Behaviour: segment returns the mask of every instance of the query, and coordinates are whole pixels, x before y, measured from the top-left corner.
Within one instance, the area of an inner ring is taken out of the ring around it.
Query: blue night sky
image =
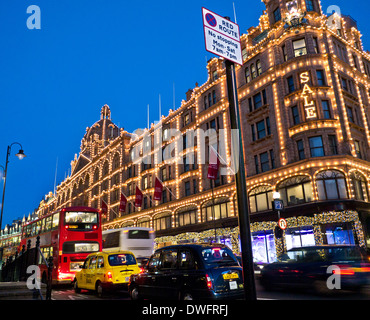
[[[21,142],[27,157],[20,162],[15,156],[19,149],[16,144],[12,147],[8,172],[3,222],[3,226],[18,217],[26,216],[35,209],[46,194],[54,189],[54,183],[57,159],[57,185],[64,180],[74,156],[80,149],[80,142],[87,128],[99,120],[101,107],[105,104],[110,105],[113,122],[130,132],[147,126],[147,105],[150,104],[150,122],[158,121],[158,101],[161,94],[162,113],[166,115],[173,106],[173,88],[175,84],[175,107],[179,107],[186,91],[198,82],[201,86],[207,79],[206,61],[213,56],[205,50],[201,10],[203,6],[221,15],[233,17],[233,1],[236,7],[237,19],[242,34],[250,27],[258,25],[258,20],[265,6],[260,0],[195,0],[181,1],[72,0],[2,0],[0,14],[0,127],[0,165],[5,166],[7,146],[14,142]],[[368,18],[369,0],[348,1],[344,0],[329,1],[321,0],[324,9],[333,4],[340,6],[343,14],[350,15],[358,22],[359,29],[363,33],[365,49],[370,50],[370,22]],[[41,10],[41,30],[29,30],[25,24],[29,15],[26,11],[29,5],[38,5]]]

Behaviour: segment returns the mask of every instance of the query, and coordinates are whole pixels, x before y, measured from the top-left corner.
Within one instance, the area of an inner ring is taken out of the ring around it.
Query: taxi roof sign
[[[239,27],[238,25],[223,17],[205,8],[202,8],[203,22],[205,42],[206,46],[206,50],[212,53],[222,57],[226,59],[241,65],[243,64]]]

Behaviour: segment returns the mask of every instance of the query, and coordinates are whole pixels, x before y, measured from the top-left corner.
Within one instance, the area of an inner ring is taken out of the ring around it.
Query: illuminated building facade
[[[363,50],[360,33],[354,20],[348,16],[324,15],[320,0],[264,0],[266,8],[257,25],[241,36],[244,64],[236,69],[240,107],[254,256],[259,262],[271,262],[286,249],[303,245],[353,243],[370,248],[369,192],[370,162],[370,134],[368,121],[370,100],[370,55]],[[160,123],[132,134],[116,126],[111,120],[110,107],[103,106],[100,120],[87,130],[81,144],[81,152],[72,162],[72,174],[58,186],[55,194],[39,205],[38,214],[43,215],[52,210],[71,205],[84,205],[100,208],[103,199],[109,208],[104,224],[105,229],[132,226],[154,227],[158,245],[195,241],[208,241],[214,238],[231,246],[235,252],[239,251],[238,227],[234,177],[230,175],[222,175],[216,180],[213,192],[207,176],[208,158],[201,162],[202,152],[207,153],[209,143],[202,143],[198,134],[190,145],[184,136],[186,132],[215,129],[219,143],[225,144],[225,163],[230,163],[230,125],[224,64],[222,59],[212,58],[207,65],[209,76],[207,82],[188,91],[180,107],[162,118]],[[277,213],[272,211],[272,193],[278,190],[286,208],[280,215],[287,219],[288,226],[282,238],[276,238],[274,231],[277,221]],[[171,151],[173,162],[157,161],[158,153],[176,138],[170,134],[171,130],[180,131],[183,148],[174,147]],[[161,178],[165,187],[160,201],[153,200],[155,177]],[[144,201],[140,209],[134,207],[136,185],[144,192]],[[120,195],[122,191],[128,197],[126,212],[119,212]],[[184,157],[190,153],[194,161],[188,162]],[[148,157],[153,161],[143,162],[143,157]]]

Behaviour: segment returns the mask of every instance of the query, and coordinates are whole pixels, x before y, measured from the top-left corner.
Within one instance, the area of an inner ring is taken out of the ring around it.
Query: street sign
[[[282,219],[279,219],[278,224],[280,228],[280,229],[285,230],[287,227],[287,222],[284,218],[280,218]]]
[[[212,53],[222,57],[226,59],[241,65],[243,64],[239,30],[239,26],[225,18],[222,17],[205,8],[202,8],[205,43],[206,45],[206,50]]]
[[[274,210],[277,211],[282,211],[284,209],[284,205],[283,200],[277,199],[276,198],[273,202],[274,206]]]

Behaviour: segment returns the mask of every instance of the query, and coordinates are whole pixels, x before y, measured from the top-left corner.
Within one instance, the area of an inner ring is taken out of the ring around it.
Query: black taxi
[[[159,249],[152,255],[145,268],[144,272],[130,276],[129,291],[132,300],[145,299],[171,299],[188,300],[211,299],[239,299],[244,297],[242,270],[237,261],[236,257],[227,246],[220,244],[186,244],[163,247]]]

